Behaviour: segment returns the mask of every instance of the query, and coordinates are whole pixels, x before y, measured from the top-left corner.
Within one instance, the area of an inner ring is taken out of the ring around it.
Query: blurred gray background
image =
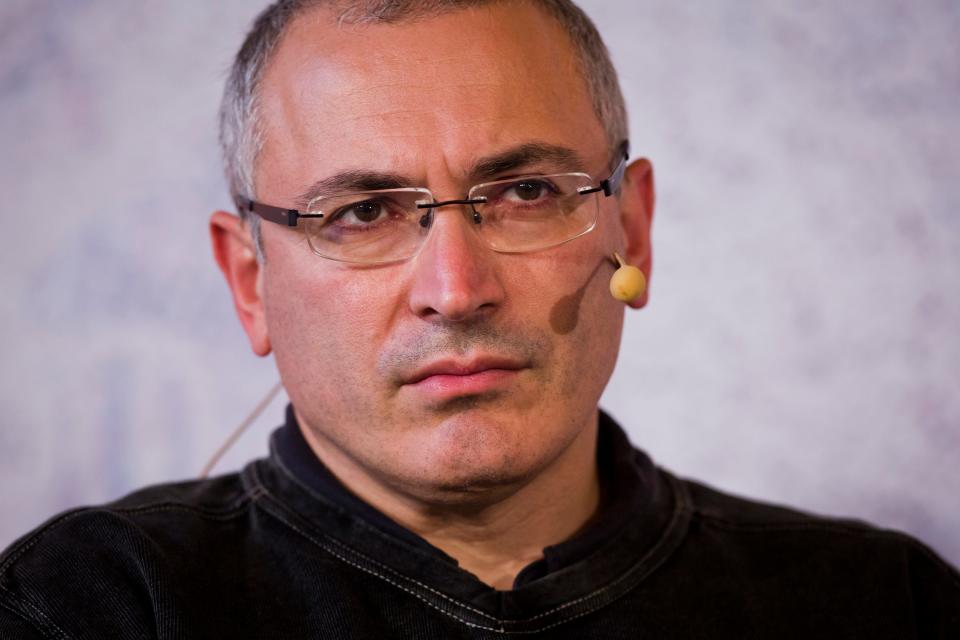
[[[628,316],[622,356],[603,403],[662,466],[727,490],[820,512],[853,516],[915,533],[956,564],[960,556],[960,4],[951,0],[822,2],[591,0],[582,3],[603,32],[620,72],[631,114],[633,150],[654,160],[659,184],[651,306]],[[252,356],[210,255],[205,224],[212,209],[229,207],[215,144],[215,116],[224,73],[262,1],[126,3],[110,1],[6,0],[0,7],[0,203],[3,231],[0,272],[0,514],[0,548],[64,507],[116,498],[142,484],[195,476],[212,451],[275,382],[273,362]],[[225,472],[266,451],[267,433],[283,419],[279,398],[217,469]]]

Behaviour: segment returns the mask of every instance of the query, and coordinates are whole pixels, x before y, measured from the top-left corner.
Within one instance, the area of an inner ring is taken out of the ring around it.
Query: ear
[[[255,247],[249,230],[240,218],[235,215],[222,211],[216,211],[210,219],[210,229],[213,252],[215,259],[226,279],[232,295],[236,311],[250,342],[253,352],[260,356],[265,356],[272,352],[268,334],[262,294],[262,266],[258,261]]]
[[[632,308],[638,309],[647,305],[652,268],[651,230],[655,200],[653,169],[651,163],[645,158],[635,160],[627,166],[621,188],[620,200],[621,222],[626,238],[625,259],[629,264],[636,266],[643,272],[647,280],[647,289],[641,297],[629,303]]]

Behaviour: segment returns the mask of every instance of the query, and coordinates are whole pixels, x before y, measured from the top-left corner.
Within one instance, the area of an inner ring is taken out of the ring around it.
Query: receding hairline
[[[449,6],[440,2],[437,7],[406,13],[389,20],[356,20],[346,21],[341,11],[324,0],[304,1],[309,4],[290,18],[263,63],[257,78],[254,91],[258,106],[263,106],[264,90],[269,85],[277,87],[275,74],[278,57],[287,46],[292,33],[305,25],[303,21],[318,20],[323,28],[340,28],[344,26],[375,27],[381,25],[402,28],[414,24],[465,12],[481,10],[496,6],[529,7],[542,16],[552,20],[554,28],[565,36],[566,48],[563,53],[564,64],[571,64],[578,74],[581,88],[589,104],[593,108],[593,96],[578,46],[562,24],[535,0],[464,0],[468,6]],[[264,114],[259,108],[254,117],[259,136],[264,135]],[[599,114],[595,113],[600,128],[607,134],[606,128]],[[338,53],[326,58],[335,66],[338,62]],[[612,145],[618,146],[623,140],[610,140]],[[300,49],[302,42],[293,48]]]
[[[272,66],[278,50],[283,46],[295,24],[311,17],[325,17],[331,26],[358,26],[384,24],[394,26],[402,26],[452,14],[499,5],[527,6],[536,10],[543,16],[551,19],[564,35],[570,48],[571,54],[589,96],[591,93],[580,48],[562,22],[548,7],[546,3],[536,0],[457,0],[455,5],[449,0],[399,0],[393,3],[396,8],[392,11],[372,16],[363,13],[358,9],[356,0],[298,0],[298,8],[293,10],[276,41],[267,54],[256,78],[254,91],[258,98],[264,79]]]
[[[277,0],[258,15],[237,54],[228,76],[220,109],[220,139],[225,171],[231,194],[238,202],[247,197],[256,197],[255,182],[256,167],[264,141],[261,102],[262,81],[275,59],[276,51],[289,34],[290,26],[309,13],[336,25],[401,24],[419,21],[442,15],[497,5],[532,6],[564,32],[574,64],[606,140],[612,162],[628,138],[628,127],[625,104],[617,75],[602,37],[590,17],[571,0]],[[259,245],[259,219],[253,215],[251,230]],[[243,218],[248,213],[238,204]]]

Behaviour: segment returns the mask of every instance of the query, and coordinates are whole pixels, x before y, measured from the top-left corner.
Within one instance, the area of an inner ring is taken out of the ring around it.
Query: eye
[[[505,199],[514,201],[533,202],[555,195],[556,191],[548,182],[541,180],[529,179],[525,179],[514,183],[506,187],[502,194]]]
[[[349,226],[362,227],[370,225],[386,215],[389,215],[389,210],[382,201],[376,200],[367,200],[344,206],[337,209],[331,217],[331,221],[343,226]]]

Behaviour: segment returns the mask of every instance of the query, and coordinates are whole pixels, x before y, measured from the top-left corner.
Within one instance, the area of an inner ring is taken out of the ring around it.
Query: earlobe
[[[646,278],[646,291],[638,298],[628,303],[633,308],[639,309],[645,306],[648,300],[652,266],[651,232],[655,200],[653,169],[651,163],[644,157],[631,162],[626,169],[621,189],[620,201],[621,223],[626,238],[625,253],[626,262],[639,268]]]
[[[217,211],[211,216],[210,223],[211,240],[214,257],[230,288],[236,311],[254,352],[260,356],[265,356],[272,352],[268,334],[262,292],[262,265],[258,262],[253,240],[246,226],[238,216],[222,211]]]

